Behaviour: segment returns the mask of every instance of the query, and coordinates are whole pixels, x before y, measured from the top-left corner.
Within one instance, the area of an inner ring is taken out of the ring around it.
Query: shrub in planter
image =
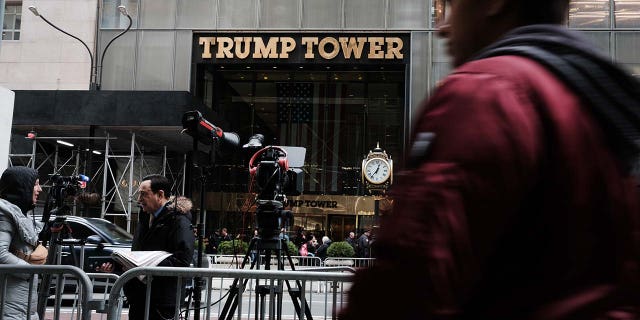
[[[293,256],[297,256],[298,254],[298,250],[296,246],[293,242],[289,241],[287,241],[287,248],[289,255]]]
[[[249,244],[243,241],[237,240],[235,241],[222,241],[218,246],[218,254],[226,254],[226,255],[239,253],[237,254],[244,254],[247,252]],[[235,243],[235,251],[233,246]]]
[[[341,242],[335,242],[331,243],[327,250],[327,256],[330,257],[352,257],[356,254],[353,248],[348,242],[344,241],[339,241]]]

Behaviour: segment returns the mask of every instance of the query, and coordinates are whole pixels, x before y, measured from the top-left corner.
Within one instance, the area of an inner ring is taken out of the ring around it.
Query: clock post
[[[377,144],[376,148],[370,151],[365,157],[362,162],[362,181],[366,190],[367,190],[369,194],[376,195],[383,195],[392,183],[393,177],[393,162],[390,156]]]

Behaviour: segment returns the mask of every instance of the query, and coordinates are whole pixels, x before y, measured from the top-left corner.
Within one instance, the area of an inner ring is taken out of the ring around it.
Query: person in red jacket
[[[569,0],[450,0],[450,13],[438,31],[445,38],[456,69],[446,77],[418,112],[404,168],[391,191],[395,206],[392,214],[384,215],[377,241],[377,260],[372,268],[358,271],[345,308],[339,316],[343,319],[640,319],[639,269],[640,249],[640,230],[636,180],[631,173],[639,155],[640,121],[640,84],[598,52],[582,36],[561,26],[567,14]],[[390,295],[405,297],[393,299],[393,308],[388,308]]]

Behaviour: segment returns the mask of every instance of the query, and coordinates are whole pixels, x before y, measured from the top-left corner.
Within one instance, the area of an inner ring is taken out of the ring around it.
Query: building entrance
[[[344,241],[350,232],[356,232],[356,216],[334,215],[329,215],[328,219],[329,229],[328,235],[330,239],[334,242],[340,241]]]
[[[405,65],[379,66],[347,66],[315,65],[311,67],[304,65],[249,66],[198,64],[196,94],[222,118],[231,122],[228,130],[238,132],[243,140],[256,133],[265,134],[267,144],[306,147],[305,179],[304,194],[317,194],[363,195],[360,184],[360,167],[363,156],[378,143],[394,157],[402,154],[405,112]]]

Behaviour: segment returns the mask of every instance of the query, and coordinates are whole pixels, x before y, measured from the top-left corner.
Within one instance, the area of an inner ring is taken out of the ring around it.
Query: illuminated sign
[[[394,35],[386,34],[364,35],[357,34],[337,35],[310,35],[306,34],[297,36],[279,35],[251,35],[195,34],[194,39],[194,62],[209,63],[216,62],[220,63],[249,62],[292,62],[296,63],[315,62],[386,62],[407,63],[408,35]]]

